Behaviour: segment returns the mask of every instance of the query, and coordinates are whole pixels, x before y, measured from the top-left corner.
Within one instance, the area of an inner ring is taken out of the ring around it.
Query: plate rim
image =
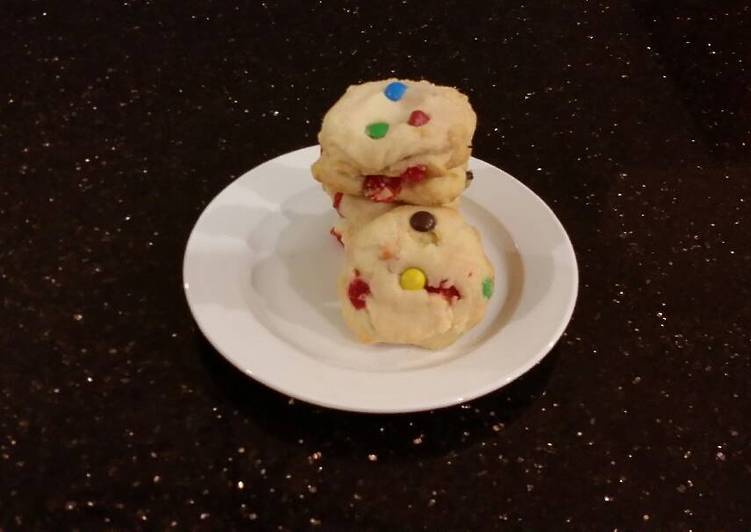
[[[569,234],[550,206],[528,186],[507,172],[488,162],[475,157],[471,157],[471,162],[485,165],[498,172],[519,187],[546,211],[547,217],[552,221],[563,238],[570,263],[570,275],[568,280],[571,284],[571,295],[555,329],[549,334],[550,339],[544,349],[540,349],[524,363],[468,393],[443,399],[415,401],[408,405],[399,406],[387,405],[379,405],[367,406],[338,403],[297,393],[293,390],[281,387],[243,366],[240,360],[222,351],[220,344],[212,335],[210,329],[200,320],[200,314],[191,300],[188,278],[189,256],[196,232],[203,217],[225,192],[250,173],[272,161],[304,152],[320,149],[318,144],[287,152],[263,161],[236,177],[214,195],[204,207],[191,228],[183,253],[182,270],[183,290],[193,321],[214,350],[239,371],[261,384],[285,396],[314,405],[340,411],[370,414],[394,414],[430,411],[455,406],[483,396],[506,386],[528,372],[542,361],[558,343],[570,322],[578,300],[579,290],[579,268],[575,250]],[[289,349],[300,350],[289,344]],[[495,218],[503,225],[503,219]],[[518,241],[512,238],[515,246]],[[273,332],[269,330],[269,334],[274,336]],[[324,363],[319,364],[332,368]]]

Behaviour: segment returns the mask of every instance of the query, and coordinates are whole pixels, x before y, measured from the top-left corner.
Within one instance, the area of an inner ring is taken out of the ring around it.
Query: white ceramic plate
[[[577,295],[578,275],[573,247],[562,225],[539,197],[510,175],[476,158],[470,162],[475,178],[462,200],[461,209],[468,221],[479,229],[489,258],[496,268],[496,290],[483,322],[450,347],[437,352],[402,346],[366,346],[356,342],[341,320],[335,285],[344,253],[328,232],[337,217],[328,197],[310,175],[309,167],[318,155],[317,145],[285,154],[252,169],[225,188],[205,209],[189,237],[184,259],[184,285],[189,306],[202,332],[218,351],[240,370],[274,390],[311,403],[344,410],[380,413],[420,411],[457,404],[493,391],[520,376],[540,361],[560,337],[571,316]]]

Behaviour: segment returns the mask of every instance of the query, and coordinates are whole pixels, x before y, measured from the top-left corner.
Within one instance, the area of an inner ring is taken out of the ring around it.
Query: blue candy
[[[397,101],[401,99],[406,91],[407,87],[404,83],[397,81],[391,83],[387,85],[384,91],[384,95],[389,99],[393,101]]]

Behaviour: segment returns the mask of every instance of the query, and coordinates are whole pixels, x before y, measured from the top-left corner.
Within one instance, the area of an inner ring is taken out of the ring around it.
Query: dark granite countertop
[[[158,1],[66,2],[8,0],[0,7],[0,168],[0,354],[0,530],[54,529],[465,530],[506,529],[545,530],[747,530],[751,528],[751,305],[751,176],[751,6],[745,1],[479,2],[162,2]],[[469,93],[480,118],[474,153],[517,176],[552,206],[572,237],[582,270],[579,303],[566,334],[542,364],[507,388],[460,407],[410,416],[366,416],[330,411],[294,402],[247,379],[222,359],[200,336],[186,306],[181,283],[181,259],[188,233],[205,204],[236,176],[270,157],[313,143],[321,115],[348,83],[393,75],[455,84]]]

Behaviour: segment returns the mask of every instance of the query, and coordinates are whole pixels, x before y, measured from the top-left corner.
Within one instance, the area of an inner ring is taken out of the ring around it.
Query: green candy
[[[482,291],[484,298],[488,299],[492,296],[494,289],[494,283],[493,279],[488,277],[482,281]]]
[[[389,124],[384,122],[375,122],[367,125],[365,131],[368,136],[373,139],[379,139],[384,137],[387,133],[389,129]]]

